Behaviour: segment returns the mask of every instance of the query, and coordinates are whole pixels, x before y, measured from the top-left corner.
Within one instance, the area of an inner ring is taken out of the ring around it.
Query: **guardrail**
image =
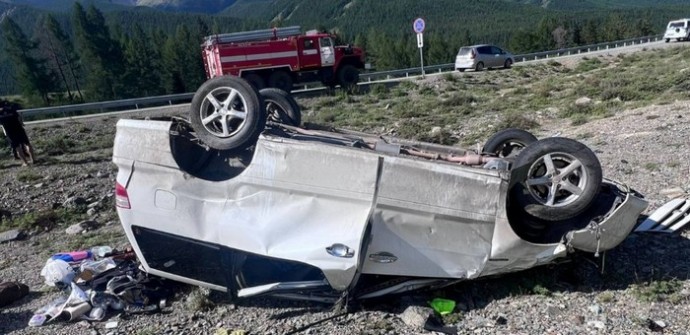
[[[25,117],[30,117],[59,114],[66,117],[71,113],[97,113],[124,107],[138,109],[142,106],[159,106],[166,103],[170,105],[174,103],[191,101],[194,93],[184,93],[168,95],[90,103],[28,109],[18,111]],[[649,36],[576,47],[556,50],[518,55],[514,56],[516,62],[525,62],[577,54],[587,53],[639,44],[651,43],[662,40],[663,34]],[[405,69],[364,73],[360,74],[360,82],[371,82],[376,80],[402,78],[421,74],[421,69],[417,67]],[[450,71],[454,70],[454,63],[424,66],[426,73]],[[298,93],[305,90],[299,90],[292,93]]]
[[[109,101],[88,103],[29,109],[20,110],[19,113],[24,117],[30,117],[59,114],[66,117],[71,113],[97,113],[124,107],[131,109],[138,109],[144,107],[159,106],[163,104],[171,105],[182,102],[190,102],[195,93],[184,93],[182,94],[175,94],[160,96],[137,98]]]
[[[663,34],[634,38],[623,40],[575,47],[534,53],[522,54],[514,55],[515,62],[525,62],[565,56],[606,50],[638,44],[642,44],[654,42],[662,40]],[[412,76],[421,74],[420,67],[404,69],[366,73],[360,75],[361,80],[370,81],[384,79],[389,79]],[[426,73],[450,71],[454,70],[454,63],[450,63],[423,67]]]

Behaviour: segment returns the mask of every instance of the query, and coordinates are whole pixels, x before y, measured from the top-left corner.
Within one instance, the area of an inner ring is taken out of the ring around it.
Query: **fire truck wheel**
[[[258,74],[254,73],[251,73],[243,77],[245,79],[257,90],[260,90],[266,87],[266,84],[264,78]]]
[[[262,98],[246,80],[237,77],[227,76],[221,76],[206,81],[196,92],[192,100],[190,114],[191,123],[197,137],[210,147],[214,149],[240,151],[254,144],[265,125],[266,115]]]
[[[347,64],[341,67],[338,71],[337,78],[339,83],[341,87],[349,91],[355,87],[359,79],[359,72],[353,65]]]
[[[268,82],[268,86],[280,89],[289,92],[292,90],[293,82],[292,78],[289,73],[282,70],[279,70],[272,73],[269,78]]]
[[[275,88],[265,88],[259,91],[266,105],[267,116],[268,120],[293,126],[299,126],[301,122],[301,111],[299,106],[292,96],[285,91]]]

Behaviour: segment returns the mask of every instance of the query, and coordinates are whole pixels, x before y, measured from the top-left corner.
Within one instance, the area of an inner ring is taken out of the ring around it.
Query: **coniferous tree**
[[[160,55],[140,26],[136,24],[131,35],[126,42],[124,53],[126,61],[126,66],[124,76],[125,82],[129,83],[126,90],[128,96],[132,97],[158,95],[164,93],[164,89],[160,85],[161,78],[160,73]]]
[[[46,59],[49,66],[58,76],[62,89],[66,91],[70,102],[77,100],[83,100],[79,83],[78,66],[78,60],[71,41],[53,15],[45,15],[40,21],[35,33],[35,37],[38,42],[39,49]]]
[[[36,43],[28,38],[17,24],[10,17],[5,17],[2,21],[2,30],[6,45],[6,52],[10,61],[13,63],[15,71],[15,78],[19,85],[21,93],[28,99],[37,98],[45,105],[50,104],[49,94],[55,88],[54,73],[50,72],[45,65],[45,60],[36,56]]]
[[[123,57],[120,46],[110,35],[108,26],[106,26],[104,18],[92,3],[87,11],[76,1],[73,12],[73,27],[80,55],[86,71],[86,84],[88,92],[89,100],[108,100],[123,97],[123,88],[122,75],[124,71]]]

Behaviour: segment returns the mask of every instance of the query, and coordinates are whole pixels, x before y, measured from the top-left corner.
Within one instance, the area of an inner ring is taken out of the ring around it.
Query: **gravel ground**
[[[686,233],[668,235],[633,234],[617,248],[598,258],[578,253],[567,262],[500,277],[463,283],[439,291],[414,293],[352,306],[352,312],[313,326],[301,334],[412,334],[429,333],[403,322],[402,314],[409,306],[425,306],[434,296],[457,300],[456,312],[444,318],[446,324],[456,326],[463,334],[643,334],[655,332],[670,334],[690,334],[688,297],[690,293],[690,244]],[[40,328],[26,327],[33,312],[62,293],[44,286],[39,273],[47,258],[53,253],[75,245],[86,247],[104,237],[117,248],[127,244],[113,209],[112,193],[116,169],[110,161],[115,118],[104,119],[28,126],[28,131],[34,142],[69,135],[83,143],[94,143],[95,150],[51,155],[39,151],[36,166],[25,168],[4,156],[0,162],[0,209],[15,216],[68,205],[67,199],[78,197],[95,206],[89,217],[97,223],[93,229],[75,237],[65,233],[66,225],[31,234],[24,240],[0,244],[0,280],[24,282],[32,289],[28,296],[0,310],[0,334],[231,334],[281,334],[337,314],[327,305],[269,299],[251,299],[232,304],[219,294],[183,286],[163,313],[129,316],[110,312],[104,322],[55,322]],[[677,101],[666,105],[639,108],[577,126],[546,114],[538,119],[542,126],[536,133],[539,137],[558,135],[575,138],[589,145],[601,160],[605,176],[628,184],[647,196],[653,209],[690,188],[690,152],[687,147],[690,136],[690,101]],[[117,320],[117,328],[106,329],[105,324]]]

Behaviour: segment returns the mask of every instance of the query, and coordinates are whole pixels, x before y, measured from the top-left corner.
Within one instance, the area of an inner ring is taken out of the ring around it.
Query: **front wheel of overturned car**
[[[599,191],[602,180],[602,170],[599,161],[594,153],[585,145],[575,140],[557,137],[552,137],[538,141],[527,146],[517,157],[512,170],[510,201],[514,202],[528,214],[539,219],[547,221],[559,221],[573,218],[587,209],[596,197]]]
[[[531,133],[521,129],[513,128],[509,128],[497,132],[489,138],[482,149],[482,153],[495,155],[495,156],[504,158],[516,156],[519,152],[529,145],[539,140]]]
[[[252,86],[245,80],[237,77],[221,76],[206,81],[196,92],[192,100],[190,111],[191,123],[197,137],[210,147],[219,150],[242,150],[254,144],[265,125],[266,115],[262,99]]]
[[[259,91],[265,103],[268,121],[271,121],[293,126],[299,126],[301,123],[301,111],[299,106],[292,96],[285,91],[275,88],[265,88]]]

